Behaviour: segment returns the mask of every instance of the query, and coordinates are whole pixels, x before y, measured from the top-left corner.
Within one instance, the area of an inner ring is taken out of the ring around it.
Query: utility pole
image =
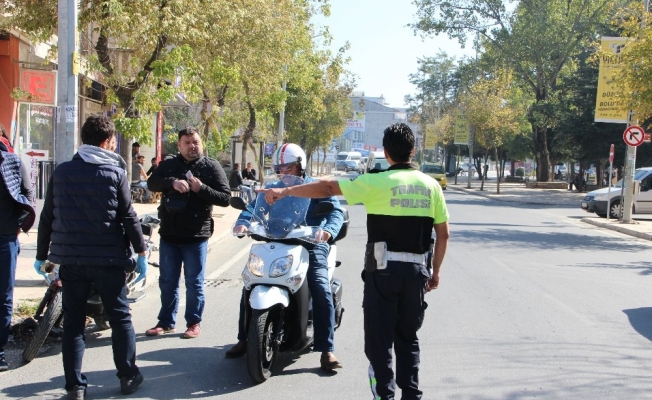
[[[624,197],[621,206],[621,213],[622,217],[621,222],[626,223],[632,223],[632,211],[634,196],[634,180],[636,156],[636,147],[634,146],[627,145],[626,160],[626,166],[624,180]],[[649,0],[644,0],[645,13],[649,12]],[[633,118],[632,112],[630,111],[627,125],[630,126]],[[644,26],[644,19],[641,25]],[[606,211],[610,214],[610,209]]]
[[[279,124],[277,140],[277,150],[282,146],[283,142],[284,125],[285,111],[286,102],[284,100],[282,108],[280,112],[279,120]],[[286,74],[287,76],[287,63],[284,67],[284,75],[282,84],[282,88],[283,92],[286,92],[287,79]]]
[[[78,0],[58,0],[58,42],[57,115],[57,126],[55,140],[55,164],[57,165],[72,158],[77,148],[77,140],[79,128],[78,85],[79,54],[77,40]]]

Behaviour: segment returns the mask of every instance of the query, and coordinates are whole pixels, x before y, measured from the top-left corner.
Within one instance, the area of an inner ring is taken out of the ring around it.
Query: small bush
[[[518,167],[515,172],[515,176],[520,177],[524,177],[525,173],[525,171],[523,167]]]

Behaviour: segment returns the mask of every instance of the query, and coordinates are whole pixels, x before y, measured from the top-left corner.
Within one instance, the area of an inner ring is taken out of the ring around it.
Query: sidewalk
[[[587,194],[563,189],[530,189],[519,183],[500,183],[500,194],[496,194],[497,181],[493,179],[484,182],[484,190],[480,192],[481,181],[474,178],[468,190],[466,177],[458,177],[458,185],[453,184],[455,178],[449,178],[448,189],[459,191],[488,198],[493,200],[525,204],[572,207],[580,208],[580,202]],[[652,241],[652,220],[640,220],[625,224],[617,220],[602,218],[593,213],[586,213],[586,216],[579,221],[599,227],[616,231],[628,235]]]
[[[40,300],[44,294],[47,287],[43,278],[35,272],[33,267],[36,254],[36,248],[38,219],[28,235],[23,233],[19,236],[20,246],[20,253],[18,259],[16,273],[16,284],[14,292],[14,307],[26,300],[33,299]],[[209,249],[231,234],[231,229],[240,211],[231,207],[222,207],[214,206],[213,211],[213,218],[215,222],[215,230],[208,243]],[[149,204],[133,203],[134,208],[139,217],[149,214],[157,216],[157,208],[159,204]],[[157,267],[149,266],[146,281],[147,286],[154,284],[158,281],[159,272]],[[153,243],[158,247],[159,241],[158,228],[152,236]],[[158,251],[153,253],[153,260],[158,262]]]

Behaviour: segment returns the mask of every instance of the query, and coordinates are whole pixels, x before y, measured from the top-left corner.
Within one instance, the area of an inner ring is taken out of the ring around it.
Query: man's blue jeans
[[[0,355],[4,355],[4,346],[7,344],[13,308],[13,295],[15,280],[15,271],[17,263],[17,257],[20,251],[20,248],[16,233],[15,234],[0,235]]]
[[[161,294],[161,307],[158,317],[158,326],[175,328],[179,302],[179,289],[182,263],[183,267],[186,289],[186,303],[185,318],[187,327],[197,323],[201,322],[205,302],[204,291],[204,279],[208,240],[194,243],[180,244],[167,242],[161,238],[159,247],[160,261],[160,268],[159,286]]]
[[[59,272],[62,283],[63,297],[63,326],[62,353],[66,390],[71,390],[75,385],[86,386],[87,382],[85,375],[81,373],[82,363],[85,347],[86,303],[93,284],[100,297],[112,330],[111,334],[113,355],[118,377],[133,377],[138,371],[135,361],[136,355],[136,346],[135,335],[130,312],[125,281],[126,274],[123,268],[115,266],[62,265]]]
[[[328,244],[324,243],[316,244],[314,249],[308,251],[309,255],[309,267],[307,277],[308,284],[312,299],[313,309],[314,343],[313,350],[319,352],[334,352],[334,307],[331,290],[328,277],[328,267],[327,260],[330,249]],[[239,323],[238,340],[246,340],[247,335],[244,329],[245,324],[244,317],[245,314],[244,291],[241,300]]]

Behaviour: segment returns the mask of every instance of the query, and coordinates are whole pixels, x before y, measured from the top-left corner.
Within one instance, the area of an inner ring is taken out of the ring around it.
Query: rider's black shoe
[[[243,340],[239,341],[226,352],[225,355],[226,358],[237,358],[242,356],[247,353],[246,352],[247,348],[247,344],[246,341]]]

